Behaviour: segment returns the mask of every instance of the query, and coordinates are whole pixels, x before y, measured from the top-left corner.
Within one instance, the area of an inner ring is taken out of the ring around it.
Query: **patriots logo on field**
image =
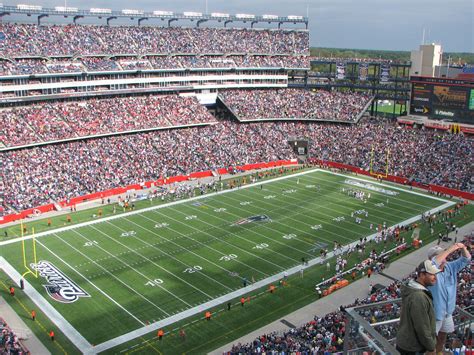
[[[50,297],[55,300],[62,303],[72,303],[76,301],[81,297],[90,297],[90,295],[79,287],[76,283],[71,280],[54,265],[47,261],[40,261],[36,264],[29,264],[38,271],[39,276],[45,278],[48,282],[47,284],[43,285]]]
[[[241,219],[232,224],[232,226],[235,226],[247,224],[257,222],[271,222],[271,219],[266,215],[257,215],[242,219]]]

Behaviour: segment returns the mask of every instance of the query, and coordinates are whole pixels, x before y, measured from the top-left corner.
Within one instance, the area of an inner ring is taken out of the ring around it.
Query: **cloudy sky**
[[[117,0],[113,1],[99,0],[82,1],[78,0],[25,0],[13,1],[3,0],[4,5],[28,4],[41,5],[45,7],[64,6],[66,1],[68,6],[82,8],[98,7],[102,8],[121,9],[164,10],[177,12],[190,11],[205,12],[207,7],[208,12],[241,13],[287,15],[309,15],[311,46],[348,48],[398,50],[409,50],[417,48],[422,41],[423,29],[425,29],[425,42],[433,42],[440,43],[445,51],[474,52],[474,0],[293,0],[289,1],[279,0],[191,0],[156,1],[148,0]],[[161,20],[155,23],[162,25]]]

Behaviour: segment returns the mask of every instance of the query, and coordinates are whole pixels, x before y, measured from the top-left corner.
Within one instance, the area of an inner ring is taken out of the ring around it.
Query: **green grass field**
[[[432,209],[445,205],[445,201],[389,185],[380,185],[372,181],[360,181],[356,178],[318,170],[280,178],[234,190],[102,218],[60,230],[39,233],[36,242],[38,260],[43,261],[44,273],[63,274],[74,284],[63,294],[52,286],[49,295],[44,285],[49,284],[44,277],[34,278],[27,276],[32,285],[87,342],[102,350],[112,352],[201,353],[229,340],[216,333],[234,329],[241,332],[242,315],[253,328],[279,316],[277,309],[284,293],[274,299],[266,298],[262,303],[274,306],[271,312],[252,310],[252,303],[243,307],[235,306],[242,295],[265,295],[266,284],[275,283],[285,271],[296,272],[303,259],[316,261],[322,248],[332,249],[335,241],[348,244],[374,233],[377,225],[385,223],[390,226],[404,222]],[[288,287],[285,311],[296,309],[314,300],[312,287],[294,282],[294,288]],[[1,246],[0,253],[20,274],[24,271],[20,241]],[[216,339],[202,348],[203,339],[190,334],[185,342],[179,339],[175,331],[184,327],[192,333],[195,325],[200,324],[199,334]],[[316,266],[305,271],[305,282],[313,285],[324,276],[324,270]],[[372,194],[365,203],[341,191],[344,187]],[[212,325],[199,323],[206,309],[213,310]],[[156,329],[163,327],[170,335],[160,343],[155,339]],[[234,312],[240,312],[239,316],[229,317],[221,309],[230,301]],[[31,240],[26,240],[28,261],[32,263]],[[357,187],[348,184],[347,180],[371,184]],[[354,223],[357,216],[362,219],[362,224]]]

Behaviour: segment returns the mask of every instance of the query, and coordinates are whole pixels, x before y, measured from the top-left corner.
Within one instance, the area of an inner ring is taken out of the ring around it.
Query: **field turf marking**
[[[135,251],[131,248],[111,237],[108,234],[93,226],[89,226],[109,239],[117,243],[148,261],[150,263],[156,266],[172,276],[173,277],[180,279],[180,278],[148,258],[139,253]],[[187,302],[167,289],[167,288],[162,286],[161,284],[157,284],[158,288],[159,287],[167,293],[171,295],[175,298],[179,300],[187,306],[191,307],[192,305]],[[117,257],[115,257],[119,262],[123,264],[128,265],[130,269],[139,274],[143,277],[149,281],[153,280],[142,273],[135,268]],[[112,255],[109,251],[104,250],[108,254]],[[183,280],[184,283],[188,283],[187,282]]]
[[[180,277],[174,273],[159,265],[147,257],[129,247],[115,239],[108,237],[112,240],[121,245],[125,246],[125,247],[141,257],[164,271],[169,274],[173,277],[186,284],[190,287],[206,296],[207,297],[211,299],[214,297],[210,295],[192,284],[185,280]],[[106,222],[109,224],[118,229],[123,230],[125,230],[115,224],[113,224],[109,222]],[[143,243],[148,244],[146,245],[150,246],[150,244],[144,241],[139,238],[135,238],[133,239],[137,239]],[[172,257],[172,256],[167,253],[163,251],[160,252],[167,254],[171,257]],[[182,263],[188,267],[190,266]],[[175,260],[177,260],[177,259],[173,257]]]
[[[281,266],[275,263],[249,251],[241,247],[231,243],[223,239],[216,238],[216,240],[218,240],[242,251],[247,254],[251,255],[251,256],[263,261],[266,263],[271,264],[277,268],[279,270],[281,270]],[[229,232],[226,234],[231,235],[233,235],[239,239],[243,240],[248,243],[253,245],[253,247],[256,243],[252,241],[238,235],[237,233],[233,232]],[[171,210],[183,215],[184,213],[175,208],[171,208]],[[217,228],[226,232],[227,232],[227,228],[218,226]],[[207,225],[212,225],[212,224],[203,220],[199,221]],[[197,228],[190,225],[187,225],[192,228]],[[201,213],[206,213],[205,211],[201,211]]]
[[[213,241],[217,241],[225,243],[233,247],[236,247],[232,244],[228,243],[222,239],[216,237],[209,233],[206,229],[202,230],[191,226],[185,223],[168,216],[162,214],[158,211],[154,211],[154,213],[159,214],[164,217],[172,220],[179,224],[185,225],[191,227],[197,232],[201,232],[209,236]],[[185,237],[197,242],[203,245],[203,247],[210,249],[222,256],[228,255],[227,254],[215,248],[189,237],[185,236]],[[270,276],[268,274],[244,263],[237,259],[236,261],[234,258],[234,261],[245,266],[247,268],[253,269],[255,271],[266,276]],[[154,220],[144,215],[140,216],[153,222]],[[186,235],[177,231],[176,232],[182,235]]]
[[[119,278],[107,269],[97,262],[75,247],[69,243],[63,238],[58,237],[61,241],[68,245],[68,246],[88,260],[90,260],[93,264],[97,266],[102,270],[108,275],[115,279],[120,283],[144,300],[162,312],[167,316],[171,315],[170,314],[157,305],[151,301],[128,284]],[[81,233],[75,230],[72,231],[82,238],[87,240],[87,238]],[[143,325],[146,323],[140,321]]]
[[[174,201],[164,204],[141,209],[101,218],[76,224],[47,231],[36,233],[35,238],[40,238],[54,233],[58,233],[81,227],[113,220],[127,216],[145,213],[151,211],[197,200],[209,198],[213,196],[229,193],[271,183],[278,181],[305,175],[317,172],[323,172],[365,182],[369,182],[373,184],[387,187],[393,189],[407,192],[409,193],[444,202],[449,202],[447,200],[413,191],[409,191],[395,186],[381,184],[368,179],[362,179],[360,178],[328,171],[318,168],[289,175],[283,176],[268,180],[254,183],[242,186],[238,190],[230,189],[215,192],[193,197],[186,199]],[[33,238],[32,234],[26,236],[20,237],[0,242],[0,246],[15,243]]]
[[[231,272],[230,271],[213,262],[186,248],[181,246],[177,243],[171,242],[181,248],[182,250],[194,255],[202,259],[206,262],[211,264],[227,272]],[[126,217],[125,220],[148,232],[153,235],[166,239],[166,238],[161,236],[154,231],[136,223]],[[231,291],[232,289],[226,285],[216,280],[200,270],[196,272],[211,280],[217,283]],[[170,257],[187,267],[191,267],[193,265],[189,265],[175,257],[161,250],[160,251],[166,254]],[[137,239],[154,249],[160,250],[153,245],[145,241],[138,237],[134,239]]]

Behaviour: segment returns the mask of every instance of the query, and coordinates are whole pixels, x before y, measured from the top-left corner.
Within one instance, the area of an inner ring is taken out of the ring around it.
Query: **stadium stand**
[[[49,56],[113,54],[166,54],[179,53],[194,54],[217,53],[253,53],[276,54],[309,54],[309,32],[298,30],[262,30],[240,29],[197,28],[129,26],[121,26],[113,27],[105,26],[71,25],[63,26],[57,25],[41,26],[30,24],[23,24],[1,23],[0,28],[6,39],[0,43],[0,53],[13,58],[21,56]]]
[[[0,137],[0,141],[6,146],[15,146],[94,135],[162,127],[167,127],[200,123],[210,123],[215,122],[214,117],[198,101],[195,97],[184,97],[176,95],[163,95],[159,96],[141,96],[120,98],[98,99],[91,99],[74,102],[40,102],[29,106],[0,110],[0,123],[5,129]]]
[[[473,167],[470,163],[474,152],[474,141],[468,136],[437,132],[433,130],[415,130],[403,128],[394,123],[386,121],[372,121],[352,126],[333,124],[319,124],[299,122],[273,122],[242,124],[226,121],[221,121],[213,126],[151,132],[103,138],[3,152],[0,157],[0,162],[4,168],[0,173],[0,177],[9,183],[5,188],[4,203],[6,212],[19,211],[48,203],[130,184],[156,180],[160,178],[250,163],[293,158],[294,154],[287,142],[289,137],[306,137],[313,142],[310,148],[310,156],[360,167],[369,170],[372,146],[376,148],[374,167],[384,167],[386,162],[386,149],[390,148],[393,174],[425,183],[432,183],[467,191],[474,191]],[[19,131],[23,125],[15,125]]]
[[[145,70],[168,69],[183,69],[220,68],[309,68],[309,57],[296,55],[226,55],[159,55],[143,57],[130,56],[110,58],[104,57],[89,56],[74,58],[51,58],[47,60],[39,58],[0,60],[0,75],[4,76],[11,75],[20,75],[64,73],[76,73],[104,71]]]
[[[334,121],[354,121],[363,110],[370,100],[370,95],[359,93],[350,93],[332,92],[321,90],[314,92],[298,89],[282,88],[284,89],[244,90],[224,90],[220,92],[220,98],[240,120],[277,119],[304,119]]]
[[[0,353],[3,354],[20,355],[25,354],[29,354],[29,352],[21,343],[18,337],[8,326],[4,320],[0,317]]]

